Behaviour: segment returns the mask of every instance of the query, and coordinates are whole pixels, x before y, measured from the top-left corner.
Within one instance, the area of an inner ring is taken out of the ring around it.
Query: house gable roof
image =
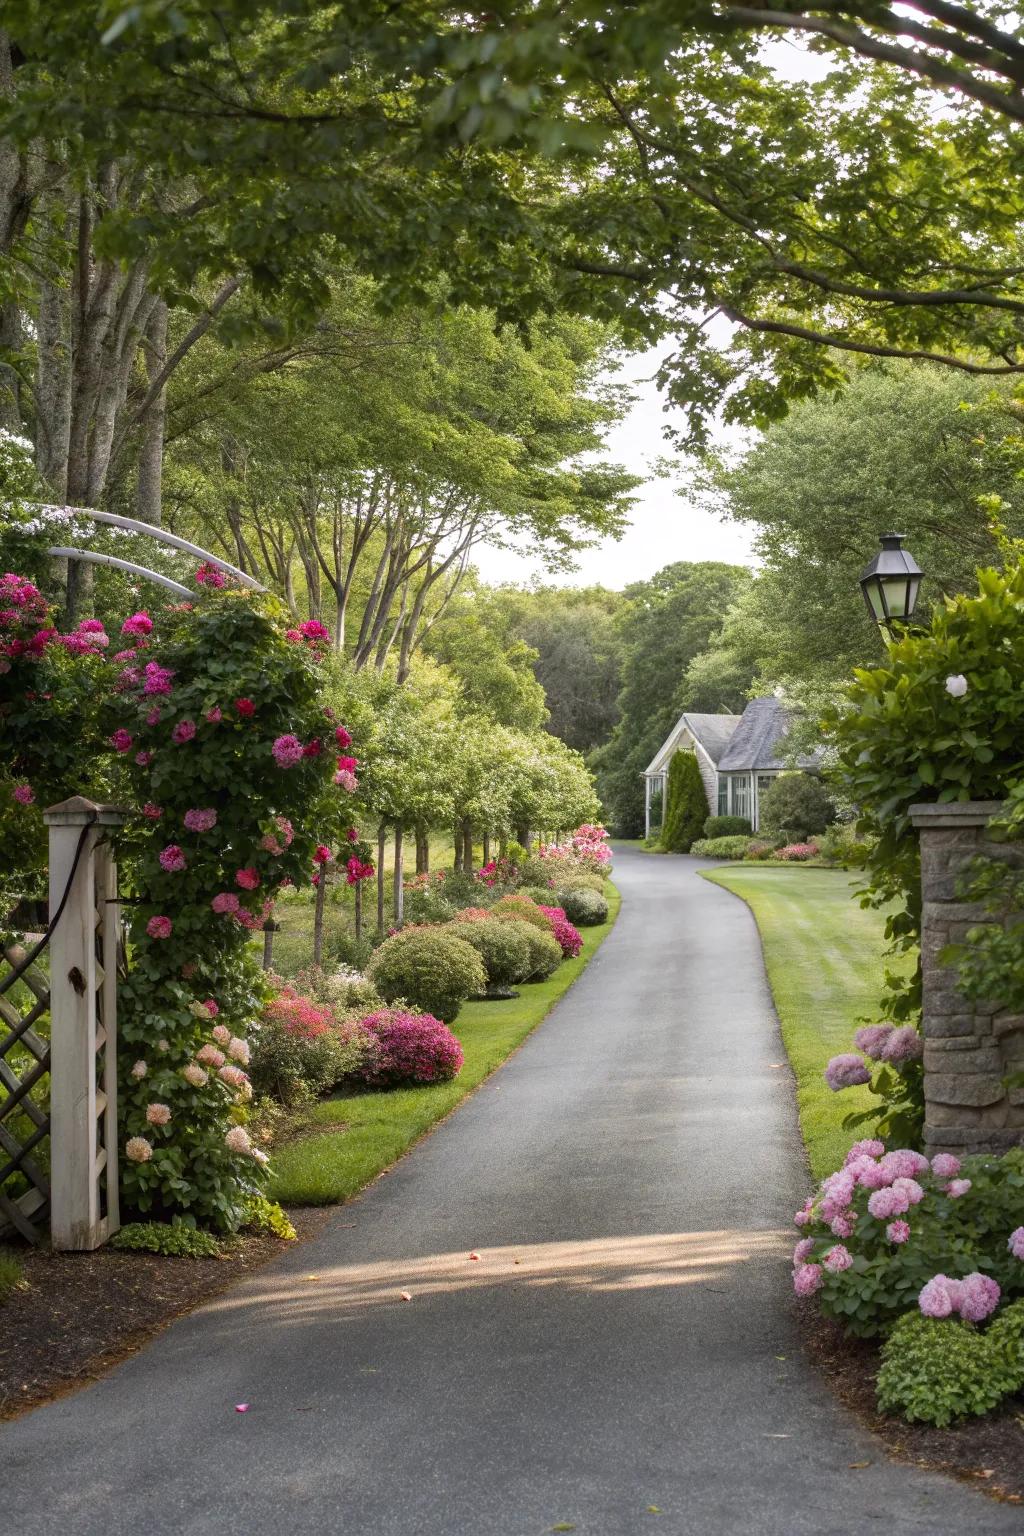
[[[684,712],[677,721],[663,744],[645,771],[646,775],[658,774],[665,771],[684,731],[688,732],[716,766],[741,720],[741,716],[730,714],[708,714]]]
[[[793,766],[792,760],[783,759],[778,752],[779,743],[791,727],[792,717],[780,700],[772,696],[750,700],[718,763],[721,772],[766,771],[779,771]],[[819,757],[815,755],[797,757],[796,762],[800,768],[812,770],[819,768]]]

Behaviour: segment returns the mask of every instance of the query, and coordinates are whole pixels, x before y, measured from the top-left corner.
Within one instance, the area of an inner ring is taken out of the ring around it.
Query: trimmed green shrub
[[[578,873],[560,875],[556,881],[556,890],[565,891],[584,889],[593,891],[603,894],[605,887],[605,879],[595,873],[582,871]],[[550,897],[550,891],[545,894]]]
[[[608,920],[608,902],[602,894],[587,888],[560,888],[556,895],[555,904],[563,909],[569,921],[577,926],[597,926]]]
[[[709,839],[702,839],[694,842],[689,851],[696,856],[714,858],[743,859],[752,842],[747,835],[739,835]]]
[[[404,910],[405,920],[410,923],[443,923],[451,919],[458,909],[458,904],[449,899],[444,886],[427,885],[408,889],[404,893]]]
[[[927,1422],[943,1429],[957,1419],[985,1414],[999,1405],[1003,1398],[1024,1384],[1024,1373],[1012,1367],[1007,1351],[993,1341],[994,1324],[985,1334],[960,1321],[931,1319],[910,1311],[898,1319],[882,1349],[882,1363],[877,1380],[878,1405],[882,1411],[900,1413],[906,1420]]]
[[[677,751],[673,757],[669,768],[665,818],[661,834],[661,847],[670,852],[689,852],[694,841],[700,837],[708,814],[707,798],[695,752]]]
[[[530,900],[539,905],[550,905],[554,899],[554,886],[547,886],[531,885],[529,886],[521,886],[516,893]]]
[[[489,986],[505,987],[525,979],[531,970],[531,952],[514,922],[489,918],[458,924],[458,935],[476,949],[484,963]]]
[[[151,1221],[143,1223],[130,1223],[120,1228],[111,1240],[110,1246],[120,1250],[150,1252],[169,1256],[191,1258],[218,1258],[221,1251],[220,1245],[212,1235],[178,1221],[167,1223]]]
[[[539,909],[536,903],[520,894],[504,896],[495,904],[492,910],[494,916],[502,920],[517,919],[528,923],[545,932],[551,931],[549,921]]]
[[[744,834],[749,836],[752,832],[752,826],[749,818],[733,815],[712,815],[707,817],[703,825],[703,837],[707,839]]]
[[[536,855],[530,855],[519,867],[520,889],[527,887],[537,887],[550,890],[556,872],[551,860],[543,859]]]
[[[1002,1308],[989,1324],[986,1336],[1002,1362],[1015,1380],[1015,1391],[1024,1388],[1024,1300],[1019,1300]]]
[[[793,772],[779,775],[760,797],[760,828],[764,833],[781,835],[785,831],[788,841],[802,841],[814,834],[822,832],[835,820],[835,807],[820,779],[809,773]]]
[[[376,951],[368,967],[368,975],[384,999],[390,1003],[402,1000],[416,1010],[431,1014],[447,1024],[453,1022],[466,999],[486,990],[487,977],[483,961],[474,947],[451,924],[442,927],[410,928],[388,938]]]
[[[543,980],[554,974],[563,958],[561,947],[553,935],[545,917],[545,932],[532,924],[516,918],[507,918],[504,925],[521,937],[526,946],[528,954],[528,972],[520,980],[528,982]]]

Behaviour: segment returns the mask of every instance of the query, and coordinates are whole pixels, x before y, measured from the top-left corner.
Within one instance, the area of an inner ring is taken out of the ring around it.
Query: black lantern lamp
[[[923,573],[912,555],[903,548],[903,534],[883,534],[880,539],[881,549],[860,576],[860,584],[868,610],[873,620],[892,632],[894,626],[909,624],[913,617]]]

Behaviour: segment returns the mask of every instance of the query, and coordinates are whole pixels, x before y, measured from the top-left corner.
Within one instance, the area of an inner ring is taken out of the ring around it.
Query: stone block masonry
[[[1024,1070],[1024,1017],[968,1001],[956,986],[956,970],[939,958],[948,945],[962,941],[973,924],[992,920],[981,906],[964,902],[959,893],[960,876],[979,854],[1024,865],[1024,847],[989,842],[985,828],[1001,807],[999,801],[912,806],[910,814],[921,839],[923,1018],[926,1115],[924,1143],[929,1154],[945,1151],[960,1154],[983,1151],[1000,1152],[1024,1141],[1024,1090],[1006,1087],[1007,1076]]]

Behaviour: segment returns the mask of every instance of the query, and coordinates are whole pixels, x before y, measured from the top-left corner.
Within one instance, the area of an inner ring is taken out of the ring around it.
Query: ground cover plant
[[[836,1095],[823,1076],[830,1058],[847,1049],[857,1027],[877,1015],[878,978],[886,951],[885,913],[862,907],[856,901],[857,878],[842,870],[747,863],[705,873],[705,877],[737,894],[750,906],[760,933],[768,975],[788,1057],[795,1074],[801,1131],[814,1177],[821,1178],[841,1164],[853,1134],[842,1126],[848,1113],[880,1108],[864,1085]]]
[[[269,1194],[286,1204],[334,1204],[349,1198],[409,1149],[415,1141],[481,1083],[526,1038],[579,975],[612,927],[621,902],[617,890],[609,885],[609,921],[584,933],[580,954],[565,960],[549,978],[524,989],[519,998],[500,1003],[470,1002],[463,1006],[452,1028],[465,1054],[462,1069],[454,1080],[421,1087],[351,1094],[318,1103],[309,1114],[309,1134],[280,1145],[274,1152]]]

